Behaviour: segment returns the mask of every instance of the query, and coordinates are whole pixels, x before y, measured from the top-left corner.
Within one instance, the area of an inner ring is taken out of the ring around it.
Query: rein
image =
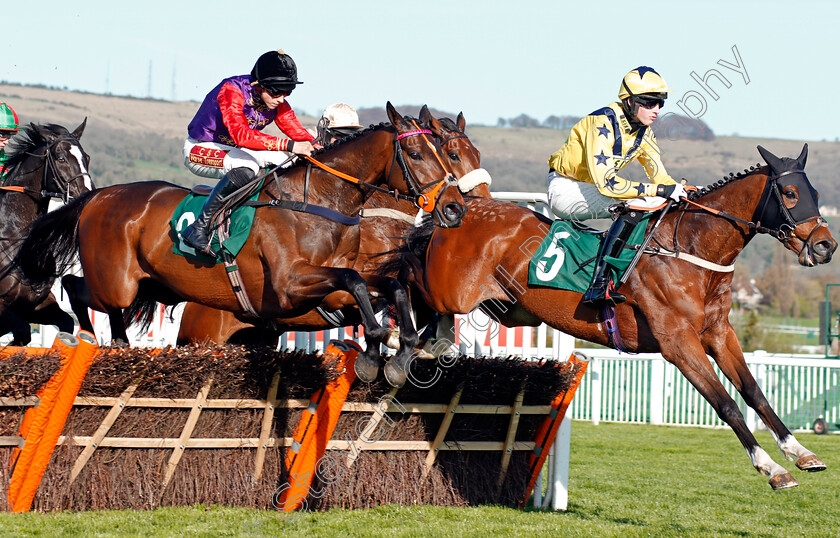
[[[758,222],[748,221],[722,211],[714,209],[688,199],[683,199],[686,203],[709,213],[746,226],[757,233],[770,235],[785,244],[790,240],[792,233],[798,225],[815,220],[822,221],[822,217],[817,215],[796,221],[783,202],[777,182],[778,178],[791,174],[803,173],[801,169],[783,172],[768,178],[762,198],[764,202],[761,208]],[[777,202],[781,215],[785,221],[776,229],[763,226],[761,222],[765,215],[770,198],[767,194],[766,189],[770,189]],[[811,234],[817,229],[815,227]]]

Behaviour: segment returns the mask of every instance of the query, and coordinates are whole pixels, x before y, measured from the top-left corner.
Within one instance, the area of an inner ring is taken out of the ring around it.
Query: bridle
[[[0,190],[16,192],[35,195],[41,198],[59,199],[66,203],[73,199],[70,195],[70,187],[72,183],[80,178],[90,175],[83,172],[65,179],[58,170],[58,166],[53,155],[52,151],[59,142],[66,141],[70,141],[71,144],[80,145],[78,138],[71,136],[65,136],[56,139],[46,146],[44,154],[27,153],[28,155],[45,160],[43,167],[44,171],[41,185],[45,189],[39,190],[21,186],[1,186]],[[60,192],[53,192],[46,189],[50,173],[54,183]],[[15,172],[16,176],[27,174],[29,172]]]
[[[385,193],[394,198],[411,201],[417,207],[429,213],[437,214],[440,223],[445,222],[437,207],[437,203],[448,188],[458,182],[442,160],[427,135],[433,135],[432,131],[419,128],[415,122],[417,129],[397,134],[394,141],[394,155],[388,175],[388,189],[366,182],[337,170],[321,162],[310,156],[304,156],[311,164],[337,177],[356,184],[361,187]],[[407,164],[400,140],[411,136],[421,136],[432,151],[441,166],[446,173],[444,177],[422,186]],[[411,194],[407,195],[401,194],[398,190],[391,188],[391,178],[393,171],[396,166],[400,167]]]
[[[787,247],[790,240],[794,237],[793,233],[796,227],[812,220],[824,225],[825,221],[819,214],[801,217],[797,220],[784,203],[778,182],[779,178],[793,174],[805,175],[802,169],[786,171],[768,177],[759,204],[760,208],[756,210],[753,220],[748,221],[722,211],[711,208],[689,199],[684,200],[689,204],[712,214],[746,226],[755,233],[771,235]],[[775,200],[774,214],[767,215],[770,199]],[[804,242],[806,246],[812,235],[821,226],[815,226]],[[762,225],[769,222],[769,226]]]

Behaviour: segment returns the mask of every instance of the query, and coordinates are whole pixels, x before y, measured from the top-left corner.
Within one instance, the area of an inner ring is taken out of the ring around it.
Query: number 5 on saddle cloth
[[[600,245],[603,233],[582,226],[576,222],[557,219],[552,224],[536,253],[532,257],[529,265],[528,284],[585,293],[593,277],[594,261]],[[656,213],[651,211],[643,214],[618,257],[607,256],[605,259],[613,273],[613,281],[617,283],[633,260],[637,250],[633,248],[643,242],[648,221]]]

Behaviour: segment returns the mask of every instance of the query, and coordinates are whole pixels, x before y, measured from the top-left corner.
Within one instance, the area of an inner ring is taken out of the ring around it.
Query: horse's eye
[[[795,199],[797,198],[797,194],[795,190],[791,189],[784,191],[784,196],[787,198],[791,199]]]
[[[458,154],[454,152],[450,152],[449,154],[449,158],[453,161],[460,161],[459,155]]]
[[[58,162],[62,163],[66,162],[66,161],[65,157],[62,156],[57,159]]]
[[[421,160],[422,158],[422,156],[420,152],[415,151],[411,151],[410,153],[409,151],[409,157],[414,160]]]

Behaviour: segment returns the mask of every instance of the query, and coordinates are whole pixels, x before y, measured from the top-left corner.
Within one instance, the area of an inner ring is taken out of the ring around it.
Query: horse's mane
[[[330,144],[320,149],[313,150],[312,157],[316,158],[320,155],[333,150],[367,133],[392,128],[392,124],[383,122],[375,125],[371,124],[368,128],[361,129],[340,138],[334,141]],[[281,171],[277,171],[284,175],[288,171],[310,164],[306,159],[298,159],[293,165]]]
[[[437,120],[446,128],[451,131],[457,132],[461,132],[456,123],[451,118],[447,117],[442,117]]]
[[[766,165],[762,166],[760,162],[754,166],[750,166],[750,168],[736,174],[733,172],[719,180],[699,189],[695,192],[689,192],[689,199],[693,200],[711,193],[735,181],[752,175],[767,167]]]
[[[7,157],[7,166],[12,167],[20,162],[33,150],[44,142],[43,137],[36,131],[34,126],[31,124],[28,126],[24,127],[15,135],[10,140],[5,148],[5,153]],[[71,136],[70,132],[65,127],[55,124],[43,124],[38,126],[48,131],[58,137]]]

